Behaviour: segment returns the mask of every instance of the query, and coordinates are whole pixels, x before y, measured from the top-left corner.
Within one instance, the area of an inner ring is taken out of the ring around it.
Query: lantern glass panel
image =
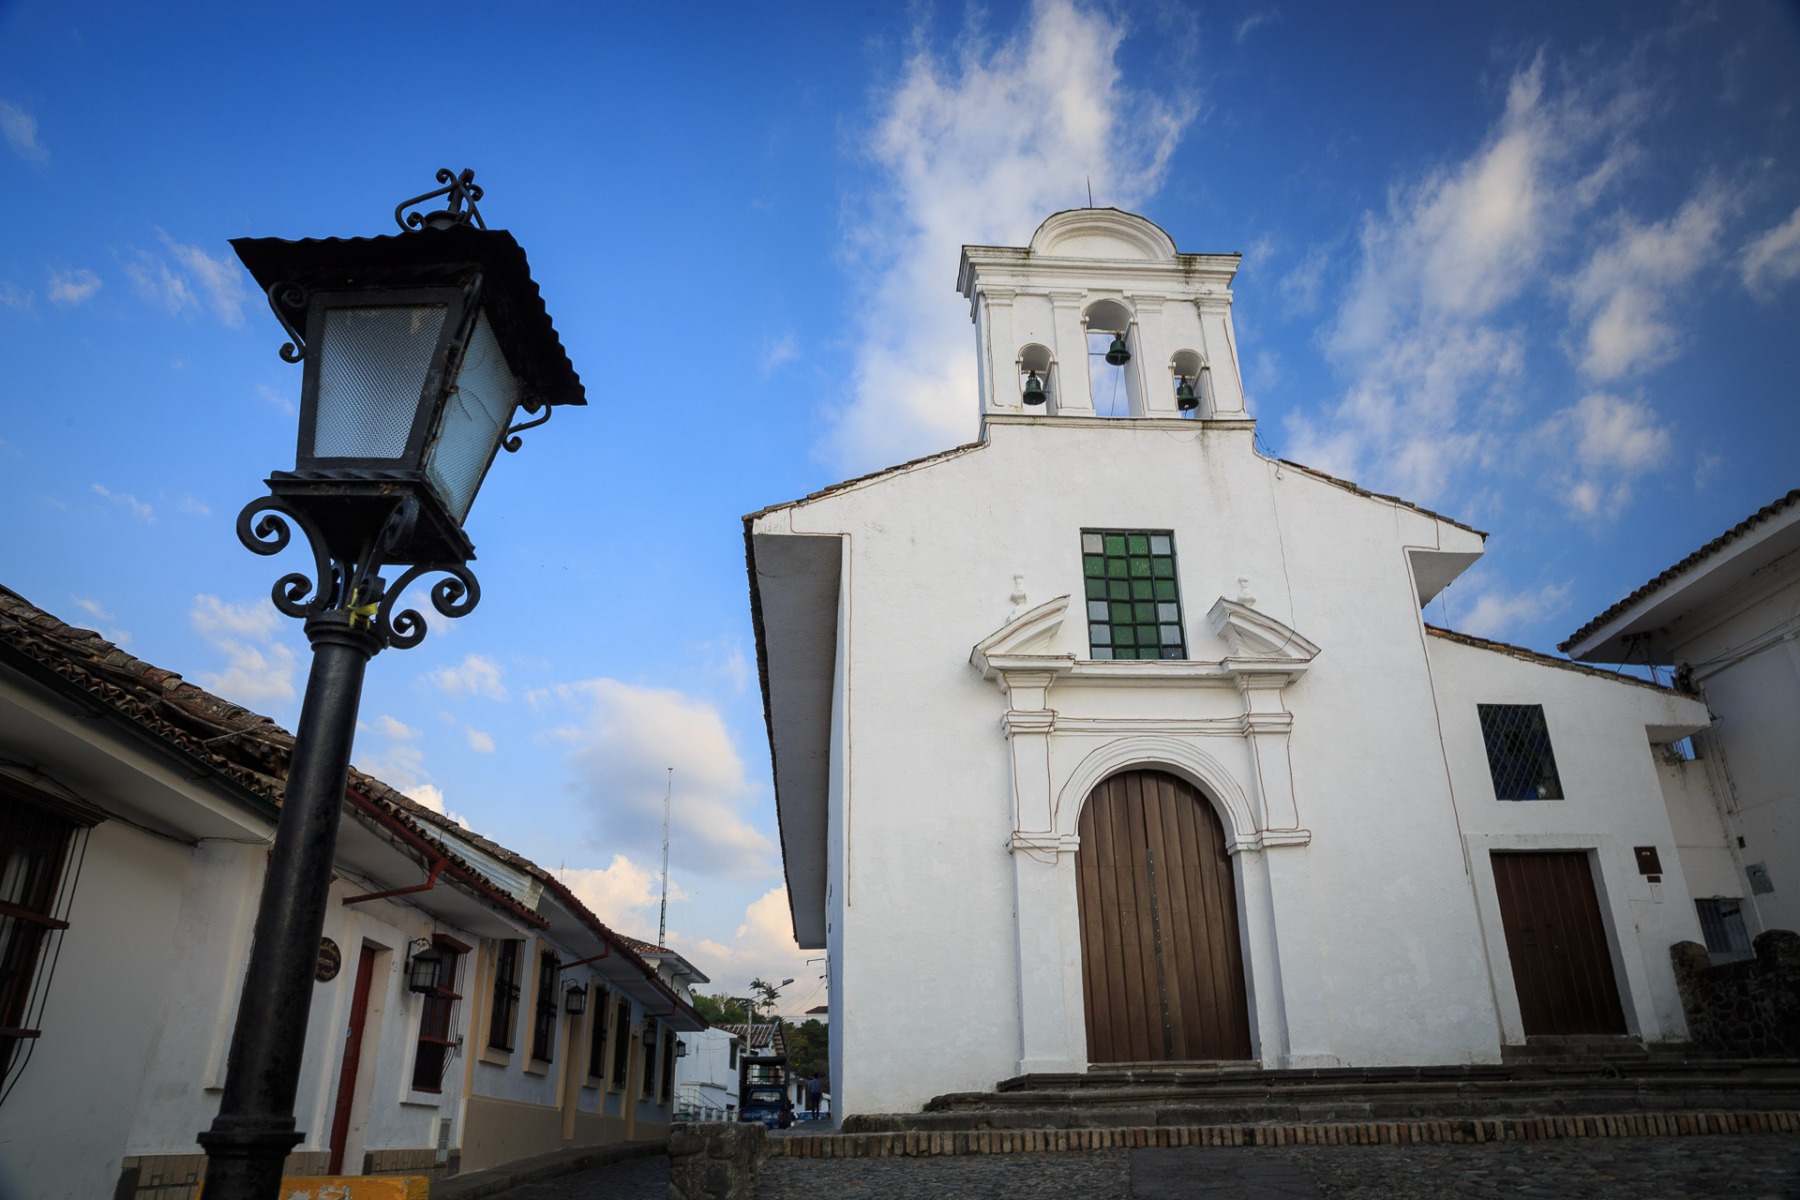
[[[483,312],[473,328],[461,369],[447,399],[438,435],[426,457],[425,474],[459,524],[464,520],[488,466],[511,419],[521,389]]]
[[[448,310],[444,304],[423,305],[333,308],[326,311],[319,352],[318,383],[311,458],[398,459],[405,455],[422,393]]]

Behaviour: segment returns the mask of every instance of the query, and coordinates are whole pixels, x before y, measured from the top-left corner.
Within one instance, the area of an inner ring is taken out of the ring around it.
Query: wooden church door
[[[1164,772],[1137,769],[1112,776],[1095,787],[1080,815],[1076,858],[1089,1062],[1125,1062],[1246,1060],[1252,1058],[1233,872],[1219,818],[1210,804],[1190,783]]]

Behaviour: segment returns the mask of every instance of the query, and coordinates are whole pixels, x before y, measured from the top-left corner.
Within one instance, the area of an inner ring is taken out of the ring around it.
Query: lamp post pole
[[[293,1114],[335,847],[365,669],[382,642],[371,630],[354,628],[355,618],[344,609],[310,619],[305,626],[313,655],[282,808],[266,875],[217,1120],[198,1139],[208,1154],[205,1195],[230,1200],[277,1195],[285,1157],[302,1138]]]
[[[482,195],[470,172],[441,171],[438,188],[395,209],[400,236],[302,241],[239,238],[232,245],[265,291],[276,317],[292,337],[280,357],[305,366],[296,467],[269,477],[270,494],[248,503],[236,519],[239,541],[257,555],[278,555],[301,530],[312,553],[312,572],[284,574],[270,592],[276,609],[302,621],[314,654],[258,911],[216,1120],[198,1138],[208,1157],[204,1188],[208,1200],[276,1200],[285,1158],[303,1139],[293,1115],[366,664],[382,649],[415,647],[427,633],[421,614],[395,605],[425,574],[445,574],[428,589],[431,606],[443,617],[461,617],[476,607],[481,591],[467,564],[475,555],[461,525],[497,452],[520,449],[520,431],[544,424],[555,406],[585,404],[583,389],[559,342],[519,246],[507,232],[487,230],[474,206]],[[442,195],[446,209],[421,216],[404,210]],[[519,409],[539,417],[511,425]],[[391,586],[382,573],[401,567]]]

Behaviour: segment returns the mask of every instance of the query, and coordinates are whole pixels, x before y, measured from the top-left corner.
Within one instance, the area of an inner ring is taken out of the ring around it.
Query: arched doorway
[[[1162,771],[1130,770],[1106,778],[1091,792],[1080,814],[1076,860],[1089,1062],[1129,1062],[1246,1060],[1252,1058],[1233,873],[1220,821],[1211,804],[1189,782]]]

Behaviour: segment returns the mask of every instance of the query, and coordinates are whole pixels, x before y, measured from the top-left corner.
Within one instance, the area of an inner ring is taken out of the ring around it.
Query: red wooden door
[[[1526,1035],[1622,1034],[1626,1032],[1610,954],[1586,852],[1495,853],[1491,856],[1508,952]]]
[[[1080,845],[1076,858],[1089,1060],[1095,1062],[1247,1060],[1251,1051],[1233,872],[1220,822],[1211,805],[1190,783],[1161,771],[1122,772],[1103,781],[1088,798],[1078,822]]]
[[[354,1099],[368,1005],[377,951],[365,945],[361,951],[354,983],[351,1009],[345,1041],[330,1136],[329,1174],[341,1174]]]

